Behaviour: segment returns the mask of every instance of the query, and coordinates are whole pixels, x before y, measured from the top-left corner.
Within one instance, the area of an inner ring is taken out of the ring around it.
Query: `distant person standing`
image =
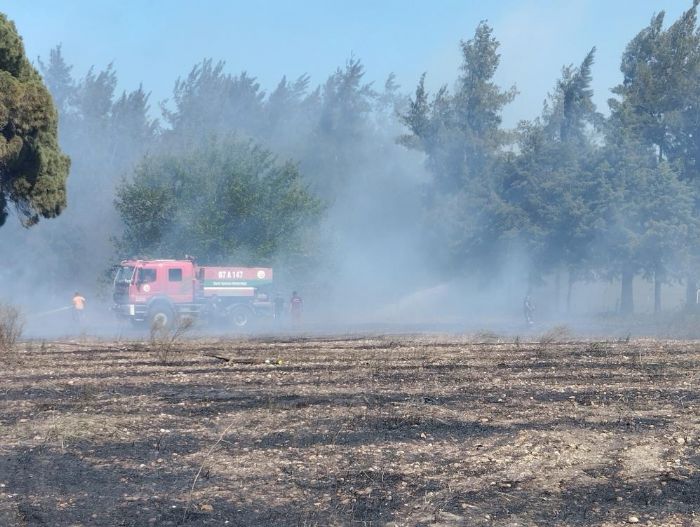
[[[86,299],[78,292],[75,293],[72,299],[73,311],[73,317],[75,322],[82,323],[84,320],[84,312],[86,303]]]
[[[290,301],[290,312],[292,320],[295,324],[299,324],[301,322],[301,318],[303,309],[303,302],[302,298],[298,294],[296,290],[292,294]]]
[[[284,305],[284,298],[280,293],[276,293],[273,301],[274,311],[274,317],[278,323],[281,321],[283,315]]]
[[[529,295],[526,295],[523,303],[524,315],[528,326],[532,326],[534,323],[534,319],[533,317],[535,309]]]

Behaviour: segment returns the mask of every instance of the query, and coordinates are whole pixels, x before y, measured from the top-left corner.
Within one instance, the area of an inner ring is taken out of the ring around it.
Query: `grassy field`
[[[453,526],[510,525],[622,525],[687,526],[700,524],[700,419],[698,412],[700,349],[698,342],[647,340],[574,342],[555,332],[520,342],[488,334],[464,336],[440,335],[176,340],[172,345],[165,342],[62,341],[21,343],[14,352],[3,352],[0,388],[0,526],[296,525],[302,526],[365,525]]]

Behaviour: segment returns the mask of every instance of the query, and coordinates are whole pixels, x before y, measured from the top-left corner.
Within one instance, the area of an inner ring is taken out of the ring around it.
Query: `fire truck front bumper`
[[[137,321],[142,321],[146,319],[147,309],[145,305],[141,304],[116,304],[111,308],[119,318],[126,318],[131,319]]]

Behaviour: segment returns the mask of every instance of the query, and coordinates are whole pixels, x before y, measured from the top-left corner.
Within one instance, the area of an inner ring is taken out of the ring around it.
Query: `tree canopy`
[[[48,218],[57,217],[66,206],[66,182],[70,165],[69,158],[60,151],[57,137],[58,117],[50,94],[38,73],[26,58],[22,41],[13,22],[0,12],[0,225],[4,224],[9,213],[8,206],[14,205],[22,222],[28,226],[37,223],[40,217]]]
[[[575,284],[591,280],[619,282],[618,310],[632,313],[635,277],[653,281],[656,308],[661,309],[661,286],[678,280],[687,283],[689,303],[694,303],[700,263],[700,35],[695,2],[676,20],[668,22],[660,12],[629,43],[620,59],[622,82],[613,88],[607,114],[594,104],[595,47],[562,68],[536,117],[507,127],[503,121],[504,112],[518,94],[516,88],[497,84],[500,56],[497,30],[482,21],[468,38],[456,44],[462,59],[451,84],[429,91],[425,72],[409,95],[390,73],[382,84],[369,82],[364,63],[354,55],[321,80],[303,73],[285,76],[268,92],[249,72],[229,73],[224,62],[205,58],[174,83],[171,99],[152,110],[149,91],[141,85],[117,94],[118,67],[111,64],[76,75],[59,45],[37,64],[60,112],[61,145],[74,159],[68,187],[72,205],[55,221],[41,223],[20,251],[46,260],[54,277],[93,276],[119,256],[182,257],[185,252],[213,262],[271,263],[284,255],[324,278],[319,288],[330,294],[339,276],[366,277],[383,299],[402,286],[432,285],[454,277],[492,286],[517,271],[517,297],[529,288],[554,283],[568,277],[568,299]],[[55,144],[56,112],[27,102],[47,97],[35,70],[8,51],[22,45],[4,18],[2,40],[19,45],[2,47],[2,113],[2,211],[14,201],[27,224],[59,212],[65,204],[65,188],[51,207],[49,195],[65,178],[39,178],[64,161]],[[26,131],[8,116],[49,117],[45,127]],[[368,291],[346,286],[345,304],[353,293],[360,306]],[[25,241],[20,227],[4,227],[0,235]],[[6,101],[23,89],[32,96],[13,106]],[[31,190],[22,200],[18,191]]]
[[[290,260],[303,258],[308,249],[305,231],[322,211],[321,202],[309,194],[296,166],[292,162],[280,163],[271,152],[250,142],[229,138],[212,139],[202,146],[195,147],[185,154],[165,154],[144,159],[137,167],[133,177],[120,185],[117,191],[116,205],[125,226],[124,234],[117,244],[122,254],[156,258],[181,257],[185,254],[194,254],[204,263],[229,263],[233,261],[258,265],[269,264],[282,254]]]

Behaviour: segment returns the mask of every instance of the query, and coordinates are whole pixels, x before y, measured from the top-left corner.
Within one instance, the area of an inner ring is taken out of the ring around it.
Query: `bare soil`
[[[627,525],[681,526],[700,525],[699,343],[687,341],[563,342],[550,336],[528,342],[503,342],[495,336],[420,336],[200,339],[176,342],[172,349],[140,342],[74,341],[28,342],[0,355],[0,526],[320,525],[474,526],[499,525]]]

